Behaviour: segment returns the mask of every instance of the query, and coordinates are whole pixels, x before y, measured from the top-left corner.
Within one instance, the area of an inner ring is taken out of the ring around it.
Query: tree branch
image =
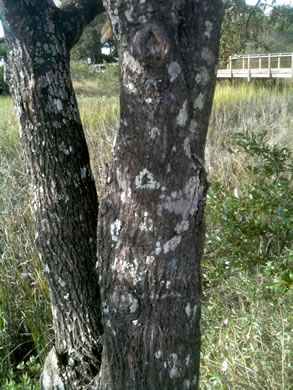
[[[249,34],[248,32],[250,20],[251,18],[254,14],[258,8],[261,2],[261,0],[258,0],[254,7],[252,9],[249,15],[248,16],[246,23],[246,39],[247,39]]]
[[[62,0],[61,3],[60,11],[62,14],[62,18],[64,30],[68,45],[70,49],[77,43],[86,25],[88,25],[94,18],[100,14],[105,11],[101,0]]]
[[[56,14],[55,23],[61,23],[64,35],[65,35],[67,46],[70,49],[77,43],[85,26],[91,22],[96,16],[105,11],[101,0],[65,0],[61,1],[61,7],[58,9],[52,0],[14,0],[13,2],[10,0],[0,0],[0,16],[6,32],[11,28],[19,28],[20,25],[25,25],[23,14],[31,15],[37,12],[42,12],[50,7]],[[19,21],[15,25],[16,11],[18,11]],[[10,15],[13,15],[14,23],[10,23]],[[5,23],[6,20],[9,23]]]

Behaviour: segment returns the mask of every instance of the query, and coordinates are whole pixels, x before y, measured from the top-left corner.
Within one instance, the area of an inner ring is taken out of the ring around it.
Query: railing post
[[[291,55],[291,81],[293,84],[293,52]]]
[[[227,65],[227,70],[220,73],[220,70],[218,77],[233,79],[234,78],[246,78],[249,83],[253,77],[272,78],[282,78],[284,77],[289,79],[293,82],[293,51],[290,53],[279,53],[273,54],[269,53],[265,54],[254,54],[234,56],[230,56]],[[233,70],[233,61],[237,61],[237,66]],[[289,59],[284,61],[282,59],[283,57]],[[258,59],[258,65],[256,64]],[[259,69],[259,75],[257,73]]]
[[[232,56],[229,56],[229,66],[230,74],[230,78],[232,78]]]

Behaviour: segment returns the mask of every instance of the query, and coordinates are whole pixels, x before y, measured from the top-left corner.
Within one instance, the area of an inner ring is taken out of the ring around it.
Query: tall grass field
[[[202,265],[203,292],[201,390],[293,390],[293,155],[293,87],[290,83],[232,84],[222,82],[217,85],[206,147],[206,164],[210,182],[206,210],[206,250]],[[11,97],[0,97],[0,390],[37,390],[40,370],[47,352],[54,343],[48,290],[34,245],[34,229],[30,212],[28,187],[23,168],[22,153]],[[119,92],[117,67],[109,67],[106,71],[98,73],[86,65],[72,63],[72,75],[88,143],[98,194],[102,189],[107,165],[111,155],[112,142],[119,124]]]

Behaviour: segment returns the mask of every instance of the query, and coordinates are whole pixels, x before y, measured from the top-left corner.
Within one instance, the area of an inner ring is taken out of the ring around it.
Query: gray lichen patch
[[[142,72],[142,68],[139,62],[135,60],[135,58],[127,51],[126,50],[123,54],[123,61],[122,65],[123,67],[127,67],[130,71],[137,75],[140,75]]]
[[[198,176],[192,176],[187,182],[183,190],[184,191],[175,191],[171,193],[171,196],[164,196],[163,200],[158,206],[157,211],[159,216],[162,216],[163,210],[182,216],[183,220],[187,220],[190,215],[194,215],[198,208],[198,204],[199,200],[203,195],[203,188],[200,183],[200,180]]]
[[[170,77],[170,81],[172,82],[176,80],[176,78],[180,75],[181,71],[181,69],[180,65],[176,62],[172,62],[169,66],[168,64],[168,72]]]
[[[171,353],[169,356],[168,360],[169,374],[171,379],[179,378],[181,375],[181,371],[179,367],[178,356],[176,353]]]
[[[194,103],[194,109],[202,110],[204,107],[204,100],[205,102],[204,96],[201,92],[197,97]]]
[[[135,184],[137,189],[143,189],[152,190],[159,189],[160,187],[160,183],[159,183],[156,181],[155,181],[152,173],[148,171],[149,170],[145,168],[140,171],[139,175],[136,176],[135,180]]]
[[[164,254],[166,254],[171,251],[174,251],[181,242],[182,237],[179,235],[177,235],[175,236],[164,244],[163,248],[164,252]]]
[[[202,59],[210,66],[214,64],[215,60],[214,54],[212,53],[208,47],[206,47],[202,49],[201,54]]]
[[[63,109],[63,105],[61,100],[59,99],[54,99],[54,103],[58,111],[61,112]]]
[[[65,390],[65,389],[59,370],[59,363],[57,355],[55,349],[53,348],[49,353],[45,361],[45,362],[42,374],[40,379],[40,383],[42,387],[43,390],[49,390],[54,389]]]
[[[185,100],[182,106],[176,119],[176,123],[181,127],[184,127],[187,121],[188,117],[187,100]]]
[[[110,231],[112,239],[112,241],[118,241],[119,236],[121,228],[122,228],[122,224],[120,220],[118,219],[116,219],[110,226]]]
[[[210,78],[209,73],[206,67],[201,67],[197,73],[196,72],[195,80],[196,84],[200,84],[204,86],[205,85],[209,82]]]
[[[204,27],[205,27],[204,30],[204,36],[208,39],[212,38],[211,37],[211,33],[214,27],[213,23],[211,21],[207,20],[206,22],[205,20]]]
[[[151,129],[151,133],[150,136],[151,134],[151,139],[153,139],[160,135],[161,132],[160,131],[157,127],[155,127]]]

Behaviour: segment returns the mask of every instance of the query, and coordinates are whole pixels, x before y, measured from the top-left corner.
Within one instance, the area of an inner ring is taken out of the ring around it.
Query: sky
[[[292,5],[293,7],[293,0],[277,0],[277,5]],[[257,0],[246,0],[246,3],[250,5],[254,5],[255,4]],[[3,37],[3,30],[0,22],[0,37]],[[56,4],[57,2],[58,4],[59,0],[54,0]]]

